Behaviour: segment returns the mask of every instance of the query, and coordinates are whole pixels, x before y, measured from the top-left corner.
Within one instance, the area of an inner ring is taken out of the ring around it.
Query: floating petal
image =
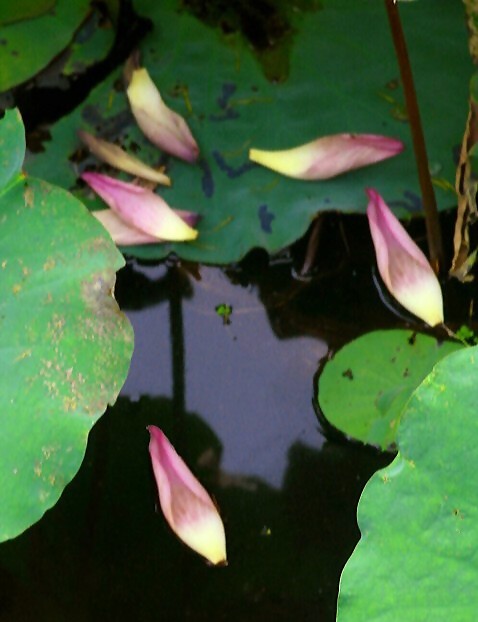
[[[97,218],[108,232],[117,246],[128,246],[143,245],[163,242],[164,240],[143,232],[123,221],[117,213],[110,209],[92,211],[92,215]],[[192,212],[177,210],[172,210],[183,220],[190,226],[194,226],[199,221],[199,215]]]
[[[198,232],[185,223],[167,204],[162,198],[150,190],[133,184],[124,182],[98,173],[84,173],[81,177],[108,205],[111,209],[117,213],[124,222],[148,234],[166,241],[186,241],[196,239]]]
[[[307,180],[323,180],[331,178],[351,170],[373,164],[382,160],[395,156],[403,150],[404,146],[401,141],[380,135],[346,133],[322,137],[306,144],[288,150],[270,151],[251,149],[249,153],[250,160],[289,177]]]
[[[147,427],[150,433],[150,439],[149,450],[153,469],[158,489],[161,509],[171,528],[182,541],[213,564],[226,564],[226,548],[224,526],[215,505],[207,492],[194,476],[163,433],[158,427],[152,425]]]
[[[81,140],[96,157],[116,168],[144,179],[168,186],[172,185],[169,177],[163,173],[153,168],[127,152],[119,146],[105,140],[98,138],[83,130],[79,130],[78,134]]]
[[[131,79],[127,89],[127,93],[133,114],[141,130],[150,141],[165,151],[188,162],[195,162],[199,154],[199,149],[183,117],[167,107],[154,83],[151,79],[148,72],[145,68],[138,68],[131,71]]]
[[[406,309],[432,326],[443,323],[443,302],[441,289],[438,280],[425,255],[410,237],[401,224],[391,211],[377,191],[373,189],[366,189],[369,200],[367,211],[370,229],[375,249],[378,267],[382,279],[393,297]]]

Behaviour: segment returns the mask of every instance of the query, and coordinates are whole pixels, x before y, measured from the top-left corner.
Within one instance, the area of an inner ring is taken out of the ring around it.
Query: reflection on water
[[[132,320],[136,334],[136,349],[130,375],[120,398],[93,429],[82,469],[57,504],[39,523],[19,537],[0,546],[0,621],[173,621],[334,621],[339,574],[358,537],[354,513],[359,495],[370,474],[386,460],[361,447],[327,442],[320,435],[312,404],[314,372],[327,347],[320,337],[324,320],[318,311],[330,302],[319,299],[311,308],[309,284],[292,282],[288,265],[265,268],[253,284],[240,272],[200,268],[201,281],[179,267],[140,267],[133,263],[119,279],[118,298]],[[211,568],[177,541],[155,509],[156,493],[149,462],[147,424],[161,425],[181,454],[216,498],[227,528],[229,567]],[[232,307],[229,325],[215,310],[221,303]]]
[[[278,339],[272,331],[265,308],[258,298],[256,286],[234,287],[221,271],[213,268],[201,268],[201,282],[176,274],[176,280],[184,280],[182,305],[185,387],[184,404],[186,409],[200,414],[220,438],[223,446],[222,466],[225,470],[259,477],[279,488],[285,471],[288,446],[300,441],[318,448],[322,442],[317,430],[317,423],[312,407],[313,379],[319,360],[326,354],[327,346],[320,340],[307,336],[284,340]],[[144,309],[128,313],[135,329],[136,349],[129,376],[122,394],[136,399],[141,395],[173,397],[173,366],[171,362],[169,300],[165,299]],[[141,270],[154,282],[165,280],[172,290],[173,285],[163,266]],[[232,307],[229,324],[225,324],[215,307],[224,303]]]

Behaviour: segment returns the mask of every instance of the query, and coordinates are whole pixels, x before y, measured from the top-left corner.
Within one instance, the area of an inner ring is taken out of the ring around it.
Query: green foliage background
[[[324,211],[364,212],[366,207],[365,187],[374,185],[400,217],[421,213],[420,195],[408,124],[404,118],[403,95],[383,3],[364,0],[325,0],[318,5],[308,4],[293,11],[278,2],[277,17],[284,30],[270,50],[257,50],[234,29],[234,16],[224,15],[223,23],[229,19],[232,31],[223,32],[210,14],[201,21],[176,0],[136,0],[135,10],[153,20],[153,29],[141,44],[142,63],[147,67],[169,106],[185,117],[200,145],[202,158],[195,167],[164,156],[144,139],[134,122],[122,87],[121,69],[93,90],[83,105],[51,128],[51,141],[44,143],[45,151],[27,160],[27,171],[73,191],[94,210],[102,204],[76,182],[83,167],[97,167],[95,160],[78,158],[80,143],[75,133],[80,127],[119,143],[152,164],[166,163],[174,187],[159,191],[172,207],[200,212],[199,237],[194,243],[127,248],[126,252],[144,258],[160,258],[173,251],[185,259],[210,263],[228,263],[242,258],[251,248],[260,247],[276,253],[304,234],[316,213]],[[410,47],[439,207],[448,208],[457,203],[453,189],[455,170],[454,154],[461,141],[466,110],[469,67],[462,7],[455,1],[444,1],[439,12],[432,1],[402,5],[403,20]],[[292,147],[320,136],[342,132],[381,133],[402,139],[406,146],[405,152],[395,159],[324,182],[304,182],[288,179],[248,162],[248,148],[278,149]],[[447,40],[446,57],[439,46]],[[271,82],[271,66],[277,67]]]
[[[389,467],[375,474],[366,486],[359,503],[358,514],[361,539],[342,573],[337,622],[350,622],[367,620],[425,622],[431,619],[437,622],[462,622],[473,620],[478,606],[476,587],[478,579],[478,529],[477,443],[478,421],[476,415],[478,392],[476,381],[478,348],[472,347],[450,354],[439,363],[413,394],[404,410],[398,434],[399,454]]]

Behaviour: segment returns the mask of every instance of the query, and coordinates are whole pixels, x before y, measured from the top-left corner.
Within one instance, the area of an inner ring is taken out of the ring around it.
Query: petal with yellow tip
[[[384,283],[391,294],[403,307],[424,321],[431,326],[435,326],[444,322],[442,293],[438,280],[425,255],[411,238],[377,191],[373,189],[366,189],[369,200],[367,215],[377,260],[378,269]]]
[[[126,92],[129,100],[132,112],[141,130],[151,142],[165,151],[188,162],[195,162],[199,154],[199,148],[183,117],[172,110],[165,104],[156,86],[145,68],[138,68],[131,71],[131,78]]]
[[[81,177],[103,200],[109,207],[119,215],[124,222],[148,234],[166,241],[188,241],[196,239],[198,232],[187,224],[182,218],[173,211],[161,197],[150,190],[131,183],[124,182],[98,173],[83,173]]]
[[[226,565],[226,546],[224,526],[218,511],[209,494],[194,476],[176,451],[160,428],[151,425],[147,427],[150,434],[149,451],[158,491],[161,509],[163,514],[174,533],[188,546],[202,556],[212,564]]]
[[[172,185],[169,177],[160,171],[156,170],[139,159],[128,153],[119,146],[103,139],[98,138],[83,130],[79,130],[78,134],[81,140],[96,157],[102,161],[118,169],[147,180],[168,186]]]
[[[294,178],[306,180],[325,180],[355,169],[373,164],[382,160],[395,156],[403,150],[404,146],[401,141],[381,135],[344,133],[323,137],[297,147],[285,150],[267,151],[252,148],[249,153],[250,160],[284,175]]]
[[[92,211],[92,214],[103,226],[107,230],[115,244],[119,246],[131,246],[144,245],[163,242],[164,240],[143,232],[123,221],[119,215],[110,209]],[[199,215],[192,212],[177,210],[172,210],[183,220],[190,226],[194,226],[199,219]]]

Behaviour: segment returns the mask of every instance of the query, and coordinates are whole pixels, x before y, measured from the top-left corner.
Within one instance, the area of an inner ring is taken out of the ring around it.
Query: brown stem
[[[430,262],[434,270],[438,273],[444,262],[442,239],[437,207],[435,196],[429,171],[427,153],[413,78],[404,35],[396,0],[385,0],[387,12],[404,91],[406,107],[411,129],[414,150],[422,196],[425,215]]]

